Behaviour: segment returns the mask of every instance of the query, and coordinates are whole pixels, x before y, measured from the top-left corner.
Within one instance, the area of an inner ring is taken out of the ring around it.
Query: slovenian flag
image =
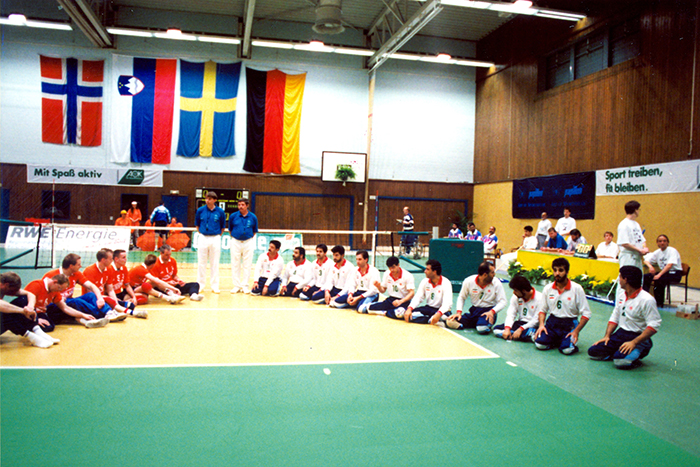
[[[247,143],[244,170],[255,173],[300,174],[299,149],[301,113],[306,74],[289,75],[277,70],[266,72],[246,68],[247,90]]]
[[[93,61],[70,58],[57,58],[40,56],[40,62],[42,93],[42,142],[57,144],[74,144],[82,146],[100,146],[102,139],[102,109],[104,64],[102,60]]]
[[[133,57],[114,55],[112,65],[114,78],[112,91],[113,111],[112,116],[111,161],[121,163],[143,163],[170,164],[172,148],[174,110],[177,70],[177,60]]]
[[[237,95],[240,76],[241,62],[230,64],[222,64],[211,61],[198,63],[180,60],[180,127],[177,154],[186,157],[227,157],[235,155],[234,136],[235,113],[237,102]]]

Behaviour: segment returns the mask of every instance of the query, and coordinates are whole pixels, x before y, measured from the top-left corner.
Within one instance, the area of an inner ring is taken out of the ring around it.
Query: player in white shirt
[[[533,228],[529,225],[525,225],[523,233],[523,243],[519,247],[511,249],[511,253],[503,254],[501,257],[502,264],[507,264],[517,260],[517,251],[522,249],[523,250],[536,250],[538,246],[538,242],[536,238],[532,236]]]
[[[571,230],[576,229],[576,222],[574,218],[570,217],[571,212],[569,208],[564,208],[564,217],[560,218],[557,222],[555,229],[561,236],[565,237],[570,234]]]
[[[252,295],[274,296],[278,294],[281,276],[284,269],[284,261],[279,252],[282,244],[277,240],[272,240],[269,246],[268,253],[262,254],[258,259],[256,264],[255,273],[256,280],[251,291]]]
[[[524,276],[518,274],[513,277],[509,283],[509,287],[513,290],[513,295],[506,313],[505,323],[493,327],[493,332],[496,337],[500,337],[506,340],[517,340],[531,342],[538,326],[538,318],[539,312],[544,306],[544,296],[533,288],[530,283]]]
[[[619,248],[617,244],[612,241],[614,237],[613,233],[609,231],[604,233],[604,240],[606,241],[600,243],[596,249],[596,255],[598,259],[617,259],[619,252]]]
[[[648,355],[653,345],[651,338],[658,330],[662,321],[653,297],[647,292],[641,289],[642,271],[633,266],[622,266],[619,273],[619,287],[615,307],[608,323],[604,337],[592,345],[588,351],[590,357],[595,360],[613,360],[616,367],[624,369],[631,368],[641,365],[641,359]]]
[[[328,279],[330,271],[334,264],[327,256],[328,247],[324,244],[318,244],[316,247],[316,260],[311,264],[312,276],[312,280],[304,287],[299,295],[300,300],[316,300],[323,298],[324,294],[322,288]],[[317,294],[320,294],[314,299],[313,296]]]
[[[535,336],[535,345],[538,350],[548,350],[557,346],[560,352],[566,355],[570,355],[578,352],[577,344],[581,330],[585,327],[591,316],[591,312],[583,289],[580,285],[568,280],[569,263],[566,258],[557,258],[551,263],[555,281],[545,286],[543,290],[543,294],[545,303],[538,316],[539,326]]]
[[[379,292],[374,284],[380,280],[380,274],[376,267],[369,264],[369,254],[366,250],[361,250],[356,253],[356,266],[350,280],[346,282],[345,286],[337,298],[331,301],[329,305],[335,308],[355,308],[360,313],[366,313],[366,307],[378,300],[379,296]]]
[[[449,314],[452,304],[452,285],[448,278],[441,275],[442,270],[440,262],[436,260],[428,260],[426,264],[425,274],[426,278],[422,280],[417,291],[404,315],[404,320],[408,322],[437,325],[441,322],[441,316]],[[419,306],[424,300],[426,305]]]
[[[618,258],[620,267],[628,265],[637,266],[641,271],[643,267],[643,258],[649,251],[641,228],[636,220],[639,216],[640,204],[636,201],[630,201],[625,204],[626,217],[620,223],[618,227],[618,244],[620,251]]]
[[[296,247],[293,252],[293,260],[288,263],[282,275],[280,296],[299,297],[300,292],[314,279],[311,262],[307,261],[305,255],[305,249],[302,247]]]
[[[491,263],[483,262],[478,267],[477,274],[467,277],[463,282],[457,301],[456,314],[447,319],[447,326],[452,329],[475,328],[479,334],[488,334],[496,321],[497,313],[506,307],[507,303],[504,289],[499,279],[494,280],[495,274],[495,268]],[[467,313],[463,314],[464,305],[468,297],[472,306]]]
[[[344,258],[345,250],[342,245],[336,245],[331,249],[334,265],[330,268],[328,277],[321,290],[312,296],[314,303],[322,304],[324,303],[328,305],[342,292],[348,282],[353,280],[353,276],[355,269],[353,265]]]
[[[543,247],[548,239],[548,231],[552,226],[551,221],[547,217],[547,213],[542,211],[541,216],[541,220],[538,224],[536,234],[537,241],[538,245],[537,248],[540,249]]]
[[[682,264],[679,252],[674,248],[669,246],[669,240],[667,236],[663,234],[658,236],[656,241],[659,249],[651,253],[647,254],[644,258],[644,264],[648,266],[649,273],[643,275],[643,287],[645,291],[649,292],[652,282],[654,285],[654,294],[656,301],[657,307],[663,307],[666,289],[669,284],[680,282],[682,275]]]
[[[378,314],[397,319],[403,319],[406,308],[415,294],[415,284],[413,275],[404,269],[400,267],[398,257],[392,256],[387,259],[386,264],[388,269],[384,274],[383,279],[381,283],[377,282],[374,284],[381,294],[387,293],[388,297],[383,301],[371,304],[367,310],[369,314]]]

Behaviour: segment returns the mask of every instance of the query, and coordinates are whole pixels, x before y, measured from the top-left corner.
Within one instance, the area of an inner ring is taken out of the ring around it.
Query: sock
[[[50,341],[54,344],[60,343],[60,339],[54,338],[50,336],[41,329],[41,327],[37,325],[32,330],[33,333],[37,335],[46,340]]]
[[[53,342],[45,339],[38,335],[28,330],[24,335],[30,342],[34,346],[41,348],[48,348],[52,346]]]

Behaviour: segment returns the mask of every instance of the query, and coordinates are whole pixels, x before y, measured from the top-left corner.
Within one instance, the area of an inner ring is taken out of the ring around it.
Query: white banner
[[[674,193],[700,191],[700,160],[689,161],[601,170],[596,172],[597,196],[616,195],[667,193]]]
[[[36,247],[38,239],[40,248],[51,252],[51,239],[55,238],[54,250],[58,250],[79,252],[84,251],[97,251],[103,248],[128,250],[130,237],[130,229],[122,228],[57,227],[54,237],[52,227],[42,227],[41,232],[41,238],[39,239],[40,227],[24,225],[20,226],[14,225],[9,227],[5,245],[6,249],[31,249]]]
[[[47,165],[33,165],[27,164],[27,183],[55,183],[93,185],[124,186],[140,186],[163,187],[163,172],[159,170],[84,167],[76,166],[67,167]]]

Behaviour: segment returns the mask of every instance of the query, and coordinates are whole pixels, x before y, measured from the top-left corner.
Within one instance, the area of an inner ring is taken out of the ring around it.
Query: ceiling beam
[[[241,58],[251,58],[251,36],[254,17],[254,13],[256,0],[246,0],[244,11],[244,25],[243,38],[241,50]]]
[[[72,20],[95,46],[102,48],[109,48],[113,47],[112,39],[90,5],[83,0],[57,0],[58,4],[63,8]]]

